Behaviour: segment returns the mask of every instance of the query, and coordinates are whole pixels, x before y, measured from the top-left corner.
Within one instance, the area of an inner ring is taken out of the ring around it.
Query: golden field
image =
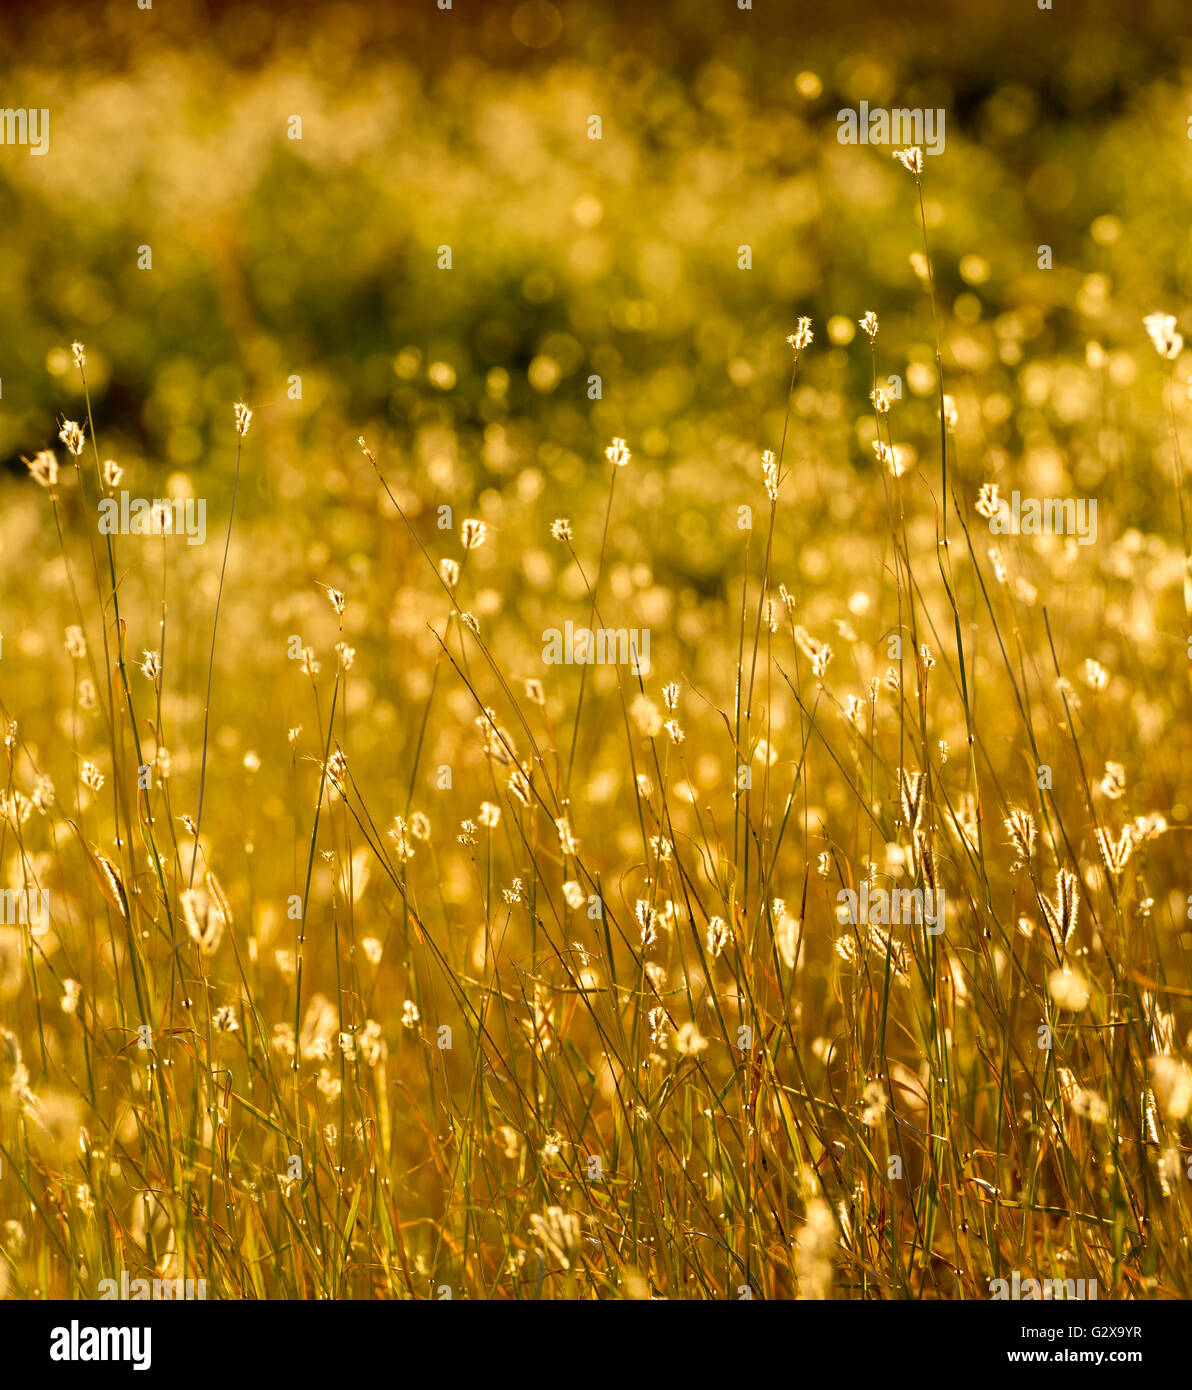
[[[1183,1298],[1192,1293],[1192,885],[1188,873],[1192,620],[1185,454],[1192,441],[1189,186],[1192,57],[1171,8],[1142,6],[1126,28],[1106,6],[1075,19],[975,5],[941,43],[914,7],[876,19],[850,5],[797,31],[780,17],[680,3],[634,20],[532,2],[489,9],[310,7],[285,24],[265,6],[9,10],[3,100],[50,112],[44,158],[10,140],[0,151],[9,251],[0,279],[9,330],[0,375],[0,712],[6,737],[0,875],[0,1289],[10,1298],[95,1298],[105,1278],[196,1279],[213,1299],[988,1299],[996,1279],[1096,1280],[1102,1298]],[[859,105],[945,111],[943,150],[840,143],[837,111]],[[1003,525],[1013,496],[1052,501],[1064,535]]]

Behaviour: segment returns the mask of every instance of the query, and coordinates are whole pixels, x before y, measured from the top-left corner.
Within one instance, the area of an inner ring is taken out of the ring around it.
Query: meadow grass
[[[31,710],[3,700],[7,773],[0,851],[12,889],[49,889],[50,923],[0,927],[2,1284],[9,1297],[92,1297],[104,1277],[204,1278],[212,1298],[986,1298],[996,1277],[1095,1278],[1104,1297],[1187,1297],[1191,1094],[1187,893],[1180,842],[1189,816],[1178,736],[1188,717],[1187,552],[1174,324],[1147,320],[1157,357],[1139,329],[1138,389],[1164,394],[1180,542],[1118,525],[1105,505],[1099,542],[989,534],[997,499],[957,444],[919,158],[906,154],[906,215],[923,239],[918,278],[933,322],[937,430],[906,451],[883,357],[881,309],[857,321],[869,359],[875,466],[840,538],[853,558],[821,586],[781,568],[778,545],[833,485],[815,474],[799,372],[819,346],[809,319],[795,326],[778,447],[759,451],[718,602],[695,617],[620,553],[623,516],[650,530],[632,439],[595,458],[608,486],[592,516],[553,516],[540,489],[497,527],[471,516],[439,529],[424,474],[364,435],[335,464],[381,561],[363,566],[323,542],[306,556],[322,570],[301,598],[278,598],[269,550],[237,535],[236,494],[268,422],[228,403],[236,481],[215,560],[179,558],[178,538],[99,535],[97,502],[131,484],[103,458],[81,344],[73,349],[85,417],[29,465],[56,575],[38,622],[66,634],[54,684]],[[651,663],[544,666],[532,606],[492,600],[543,547],[557,612],[593,628],[652,628]],[[865,889],[944,894],[942,922],[848,921],[841,895]],[[269,652],[247,677],[239,660],[253,641]]]

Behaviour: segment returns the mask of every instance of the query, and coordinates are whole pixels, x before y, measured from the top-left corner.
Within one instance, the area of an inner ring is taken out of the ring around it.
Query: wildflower
[[[1147,333],[1160,356],[1167,360],[1173,360],[1178,357],[1183,347],[1183,337],[1176,330],[1176,320],[1173,316],[1160,313],[1153,313],[1144,318],[1143,323]]]
[[[419,1021],[421,1016],[415,1001],[407,999],[403,1004],[402,1017],[402,1023],[405,1028],[413,1030]]]
[[[1130,828],[1132,836],[1137,842],[1158,838],[1168,830],[1168,824],[1165,817],[1158,813],[1151,813],[1145,816],[1137,817]]]
[[[813,673],[822,680],[833,655],[831,647],[824,643],[820,650],[813,659],[812,664]]]
[[[795,333],[787,337],[786,341],[798,354],[813,342],[812,322],[809,317],[803,316],[798,319]]]
[[[531,804],[530,787],[530,767],[529,763],[523,763],[520,769],[515,767],[511,770],[507,784],[507,789],[523,806],[528,808]]]
[[[673,843],[665,836],[651,836],[649,842],[651,848],[662,862],[667,862],[671,859],[673,852]]]
[[[867,334],[872,342],[876,339],[878,328],[878,319],[876,314],[872,311],[867,311],[859,321],[859,325]]]
[[[426,815],[420,811],[415,811],[411,818],[411,832],[414,838],[427,843],[431,836],[431,825]]]
[[[899,452],[879,440],[873,442],[873,448],[879,464],[889,468],[895,478],[901,477],[905,471],[905,467]]]
[[[904,769],[900,769],[899,780],[903,823],[908,829],[915,830],[921,826],[924,806],[923,796],[924,786],[924,775],[920,772],[908,772]]]
[[[981,486],[975,508],[979,515],[990,519],[997,515],[1000,508],[999,487],[998,483],[986,483]]]
[[[1127,826],[1123,828],[1118,839],[1114,841],[1107,831],[1099,828],[1095,831],[1095,838],[1106,868],[1115,879],[1123,872],[1131,856],[1134,845],[1134,840],[1131,827]]]
[[[465,847],[470,846],[475,846],[477,843],[475,823],[470,820],[465,820],[461,822],[461,830],[457,837],[458,842]]]
[[[537,678],[526,678],[524,686],[526,696],[532,703],[541,707],[545,704],[544,688],[541,680]]]
[[[576,880],[567,880],[562,886],[563,896],[568,906],[575,911],[584,906],[586,899],[581,885]]]
[[[73,341],[71,345],[72,354],[75,365],[81,368],[85,366],[86,362],[86,358],[84,345],[77,341]]]
[[[234,406],[234,414],[236,430],[239,436],[244,437],[247,433],[252,417],[252,411],[241,401]]]
[[[212,1025],[215,1031],[223,1033],[233,1033],[239,1030],[239,1024],[234,1008],[225,1005],[218,1008],[212,1018]]]
[[[680,1056],[696,1056],[708,1048],[708,1042],[702,1035],[694,1022],[685,1022],[678,1028],[676,1036],[676,1049]]]
[[[63,981],[63,993],[60,1003],[61,1011],[69,1016],[77,1013],[81,995],[81,983],[74,979],[69,978]]]
[[[709,920],[707,930],[707,948],[710,955],[714,958],[718,958],[721,954],[729,939],[728,929],[724,919],[717,916]]]
[[[407,862],[414,857],[415,851],[407,837],[407,826],[402,816],[396,816],[394,827],[390,828],[387,834],[395,843],[395,853],[399,861],[403,863]]]
[[[461,543],[466,551],[478,548],[484,544],[487,534],[487,525],[483,521],[469,518],[463,521],[461,528]]]
[[[498,826],[500,819],[500,808],[492,803],[486,801],[481,804],[479,815],[480,824],[488,829],[494,829]]]
[[[454,589],[458,583],[460,571],[459,562],[449,558],[445,558],[440,561],[439,568],[440,577],[445,585],[450,589]]]
[[[1026,810],[1019,808],[1011,808],[1009,816],[1003,821],[1010,836],[1010,842],[1016,854],[1016,860],[1012,868],[1014,872],[1030,859],[1036,843],[1036,828],[1033,818]]]
[[[1077,888],[1078,882],[1075,874],[1068,870],[1060,869],[1057,875],[1056,886],[1056,900],[1054,906],[1044,898],[1040,900],[1046,918],[1061,947],[1065,949],[1075,929],[1078,910]]]
[[[44,450],[37,453],[32,461],[27,461],[27,465],[34,480],[41,486],[45,488],[50,488],[56,486],[58,479],[58,464],[55,456],[52,451]]]
[[[326,761],[325,766],[326,775],[337,791],[343,792],[347,779],[347,764],[345,755],[339,750],[335,750]]]
[[[614,437],[610,445],[605,451],[605,458],[616,467],[625,467],[630,461],[632,456],[624,438]]]
[[[888,393],[884,389],[876,388],[870,392],[870,398],[877,413],[881,415],[888,413],[890,406],[890,398]]]
[[[82,453],[85,442],[85,435],[84,428],[74,421],[65,421],[59,433],[59,438],[71,454],[77,458]]]
[[[1109,679],[1109,674],[1105,667],[1093,659],[1088,659],[1084,662],[1083,671],[1083,678],[1086,684],[1094,691],[1100,693],[1106,689]]]
[[[160,654],[156,651],[144,650],[140,671],[149,680],[155,682],[161,673],[161,661]]]
[[[768,498],[772,501],[776,500],[779,483],[778,468],[776,457],[772,451],[767,450],[762,455],[764,483]]]
[[[14,791],[9,795],[0,793],[0,820],[17,827],[27,822],[32,813],[34,803],[18,791]],[[8,738],[4,741],[8,747],[12,746]],[[15,730],[15,720],[10,728]]]
[[[657,913],[650,905],[648,901],[639,899],[635,903],[634,914],[639,926],[641,943],[643,950],[656,944],[658,919]]]
[[[570,1269],[579,1247],[579,1222],[576,1216],[565,1212],[558,1206],[547,1207],[543,1215],[532,1214],[528,1220],[537,1243],[542,1247],[543,1254],[554,1258],[566,1269]]]
[[[482,716],[477,716],[474,722],[484,741],[484,754],[503,766],[510,765],[512,742],[508,733],[497,725],[495,711],[487,707]]]
[[[38,776],[35,788],[31,798],[31,806],[43,814],[47,814],[54,800],[55,794],[53,783],[49,777],[43,774]]]
[[[1141,1095],[1142,1124],[1146,1138],[1150,1143],[1159,1144],[1158,1123],[1158,1107],[1154,1091],[1148,1088]]]
[[[224,930],[230,924],[226,902],[212,875],[208,872],[205,889],[188,889],[181,894],[180,900],[183,916],[189,935],[204,955],[212,955],[218,949]]]
[[[92,761],[84,761],[80,771],[80,779],[83,784],[93,791],[97,792],[102,788],[105,779]]]
[[[1102,792],[1106,797],[1112,800],[1120,799],[1124,795],[1126,788],[1126,773],[1123,765],[1117,762],[1107,761],[1105,767],[1105,772],[1099,784]]]
[[[345,594],[333,588],[322,586],[325,587],[328,598],[337,615],[342,616],[345,610],[346,602]]]
[[[82,628],[76,625],[69,625],[65,631],[65,646],[68,653],[74,660],[80,660],[86,658],[87,648],[85,636]]]
[[[102,464],[102,475],[105,485],[109,488],[114,488],[120,483],[124,470],[113,460],[108,459]]]
[[[574,538],[570,521],[565,518],[558,518],[552,524],[550,530],[552,538],[558,541],[568,543]]]
[[[906,150],[894,152],[894,157],[910,172],[918,178],[922,174],[923,165],[921,148],[914,146]]]

